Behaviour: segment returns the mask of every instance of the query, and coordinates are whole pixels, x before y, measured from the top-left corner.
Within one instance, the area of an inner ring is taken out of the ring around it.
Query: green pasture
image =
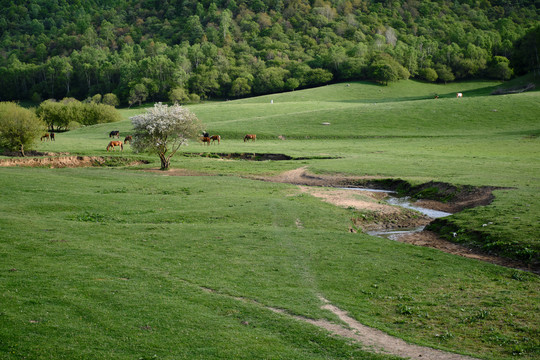
[[[331,313],[321,310],[320,294],[364,323],[416,343],[493,359],[511,358],[513,353],[523,353],[522,358],[531,359],[538,355],[538,277],[530,274],[442,253],[435,250],[347,232],[353,210],[338,208],[301,193],[293,186],[231,177],[175,177],[123,169],[33,169],[11,168],[0,171],[2,186],[0,237],[2,304],[0,335],[2,358],[126,358],[289,358],[293,359],[340,358],[386,358],[369,355],[345,341],[325,335],[323,331],[265,309],[269,306],[307,317],[336,319]]]
[[[306,165],[313,172],[355,175],[378,175],[382,177],[401,178],[413,183],[440,181],[460,185],[491,186],[513,189],[504,195],[509,201],[497,200],[498,205],[472,210],[455,216],[456,221],[464,216],[459,225],[470,233],[480,231],[485,238],[491,238],[490,244],[481,244],[465,234],[456,240],[482,247],[489,251],[528,261],[539,261],[538,229],[539,215],[538,175],[540,171],[540,148],[538,144],[540,103],[538,92],[494,96],[488,94],[502,84],[495,82],[471,82],[440,85],[406,81],[386,86],[380,86],[367,83],[334,84],[320,88],[249,99],[193,105],[192,109],[204,123],[209,133],[222,135],[222,144],[205,146],[194,140],[173,159],[173,165],[212,173],[236,175],[271,174]],[[97,125],[58,135],[59,141],[39,144],[39,149],[91,155],[105,155],[110,130],[120,130],[122,135],[129,133],[131,126],[129,117],[145,109],[123,110],[125,120],[118,123]],[[284,154],[301,160],[256,163],[243,161],[224,161],[216,158],[222,153],[271,153]],[[245,133],[256,133],[259,141],[243,143]],[[201,159],[193,154],[210,154],[211,159]],[[457,91],[464,93],[463,99],[454,97]],[[127,145],[123,155],[133,155]],[[498,226],[483,227],[488,222]],[[142,156],[151,161],[156,157]]]
[[[497,186],[494,203],[450,216],[460,235],[453,239],[525,261],[538,260],[540,227],[540,146],[540,92],[495,96],[488,95],[500,82],[473,82],[437,85],[406,81],[386,86],[358,82],[235,101],[212,102],[190,106],[211,133],[222,135],[221,145],[204,146],[194,140],[173,157],[172,168],[195,169],[208,176],[180,177],[142,171],[159,168],[158,156],[133,153],[127,144],[123,152],[107,153],[108,132],[120,129],[122,139],[132,130],[129,118],[144,109],[121,110],[125,121],[96,125],[58,134],[55,142],[38,142],[37,150],[85,155],[129,157],[150,160],[150,164],[133,167],[61,169],[33,168],[0,168],[0,324],[0,358],[179,359],[271,358],[296,359],[389,359],[285,315],[273,313],[268,307],[311,318],[339,319],[321,308],[321,295],[363,323],[415,343],[488,359],[534,359],[540,357],[538,275],[361,234],[347,232],[356,211],[336,207],[299,192],[296,186],[250,180],[250,176],[274,174],[301,167],[320,174],[365,175],[404,179],[414,185],[436,180],[453,185]],[[223,159],[219,154],[272,153],[292,156],[286,161],[255,161]],[[468,234],[482,233],[487,242],[479,245]],[[245,133],[257,133],[257,141],[243,143]],[[463,92],[464,98],[456,99],[455,92]]]

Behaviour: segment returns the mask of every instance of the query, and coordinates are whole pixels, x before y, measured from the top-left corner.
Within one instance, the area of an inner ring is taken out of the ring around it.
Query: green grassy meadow
[[[126,134],[132,129],[129,118],[143,109],[121,110],[125,120],[118,123],[96,125],[58,134],[55,142],[37,143],[37,150],[101,156],[123,156],[151,160],[151,164],[131,167],[62,168],[0,168],[0,359],[66,359],[390,359],[313,326],[267,309],[272,307],[309,318],[324,318],[340,322],[332,313],[321,309],[321,295],[362,323],[415,343],[485,359],[537,359],[540,355],[540,281],[537,275],[423,248],[347,231],[356,210],[336,207],[300,192],[296,186],[251,180],[249,175],[271,175],[304,166],[316,174],[377,175],[403,179],[414,185],[435,180],[457,185],[496,186],[494,203],[450,216],[462,231],[456,241],[468,242],[467,232],[482,232],[491,242],[492,250],[511,249],[507,255],[529,260],[539,257],[540,92],[490,96],[498,82],[473,82],[438,85],[407,81],[385,86],[359,82],[248,99],[200,104],[189,106],[206,125],[209,133],[222,135],[221,145],[204,146],[193,141],[172,159],[172,168],[194,169],[211,176],[170,176],[141,170],[160,167],[157,156],[132,153],[128,144],[122,154],[105,152],[111,129]],[[225,160],[207,153],[280,153],[300,159],[281,161]],[[242,142],[245,133],[257,133],[257,142]],[[455,92],[463,92],[463,99],[455,99]]]

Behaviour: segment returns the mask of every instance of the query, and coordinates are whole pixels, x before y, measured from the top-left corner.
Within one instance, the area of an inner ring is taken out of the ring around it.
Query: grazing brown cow
[[[244,142],[245,142],[251,139],[253,141],[257,140],[256,139],[256,134],[246,134],[244,138]]]
[[[45,133],[41,138],[40,140],[43,141],[45,138],[45,141],[47,141],[51,138],[50,137],[49,133]]]
[[[132,137],[133,136],[129,135],[125,137],[124,143],[127,144],[129,141],[131,144],[132,140]]]
[[[123,151],[123,145],[122,141],[110,141],[107,147],[107,151],[112,148],[113,151],[116,151],[116,147],[118,146],[122,149],[120,150]]]
[[[210,137],[210,138],[212,142],[212,145],[217,139],[218,143],[219,146],[221,138],[220,135],[213,135],[211,136]]]

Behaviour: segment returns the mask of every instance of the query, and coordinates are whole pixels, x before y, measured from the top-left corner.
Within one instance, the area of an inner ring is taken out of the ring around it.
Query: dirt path
[[[475,358],[470,357],[407,343],[401,339],[389,335],[377,329],[371,328],[360,323],[349,316],[346,312],[331,304],[326,299],[321,298],[326,304],[320,308],[331,312],[338,316],[340,320],[347,324],[347,327],[322,319],[312,319],[290,314],[281,309],[267,307],[272,311],[292,317],[300,321],[306,322],[328,331],[332,334],[351,339],[360,344],[368,351],[407,358],[416,359],[443,360],[474,360]]]
[[[311,321],[308,321],[338,335],[350,338],[370,348],[373,352],[389,354],[414,359],[447,360],[473,360],[474,358],[421,346],[410,344],[398,338],[389,335],[379,330],[365,326],[349,316],[346,312],[333,305],[327,300],[322,297],[319,298],[326,304],[320,308],[331,311],[350,327],[350,330],[335,324],[327,322],[318,324]]]
[[[318,298],[324,303],[320,308],[329,311],[336,315],[346,326],[329,321],[325,319],[313,319],[292,314],[285,310],[264,305],[254,300],[242,297],[231,296],[206,287],[202,287],[185,280],[182,280],[187,284],[198,287],[206,292],[228,297],[242,302],[254,304],[261,307],[294,319],[311,324],[325,330],[332,334],[350,339],[361,345],[365,351],[383,354],[399,356],[403,358],[437,360],[478,360],[475,358],[408,343],[401,339],[387,334],[377,329],[366,326],[349,316],[347,312],[330,303],[328,300],[321,296]]]

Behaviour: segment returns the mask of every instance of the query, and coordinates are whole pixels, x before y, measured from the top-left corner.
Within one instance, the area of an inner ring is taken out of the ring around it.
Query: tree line
[[[432,82],[445,82],[480,77],[507,80],[515,74],[538,70],[539,13],[533,0],[451,0],[257,0],[253,1],[233,0],[151,0],[67,1],[31,0],[22,3],[3,1],[0,10],[0,100],[30,99],[36,102],[46,99],[72,97],[81,100],[106,94],[114,94],[121,104],[130,105],[150,101],[196,101],[201,98],[236,98],[317,86],[333,81],[370,79],[383,83],[412,77]]]

